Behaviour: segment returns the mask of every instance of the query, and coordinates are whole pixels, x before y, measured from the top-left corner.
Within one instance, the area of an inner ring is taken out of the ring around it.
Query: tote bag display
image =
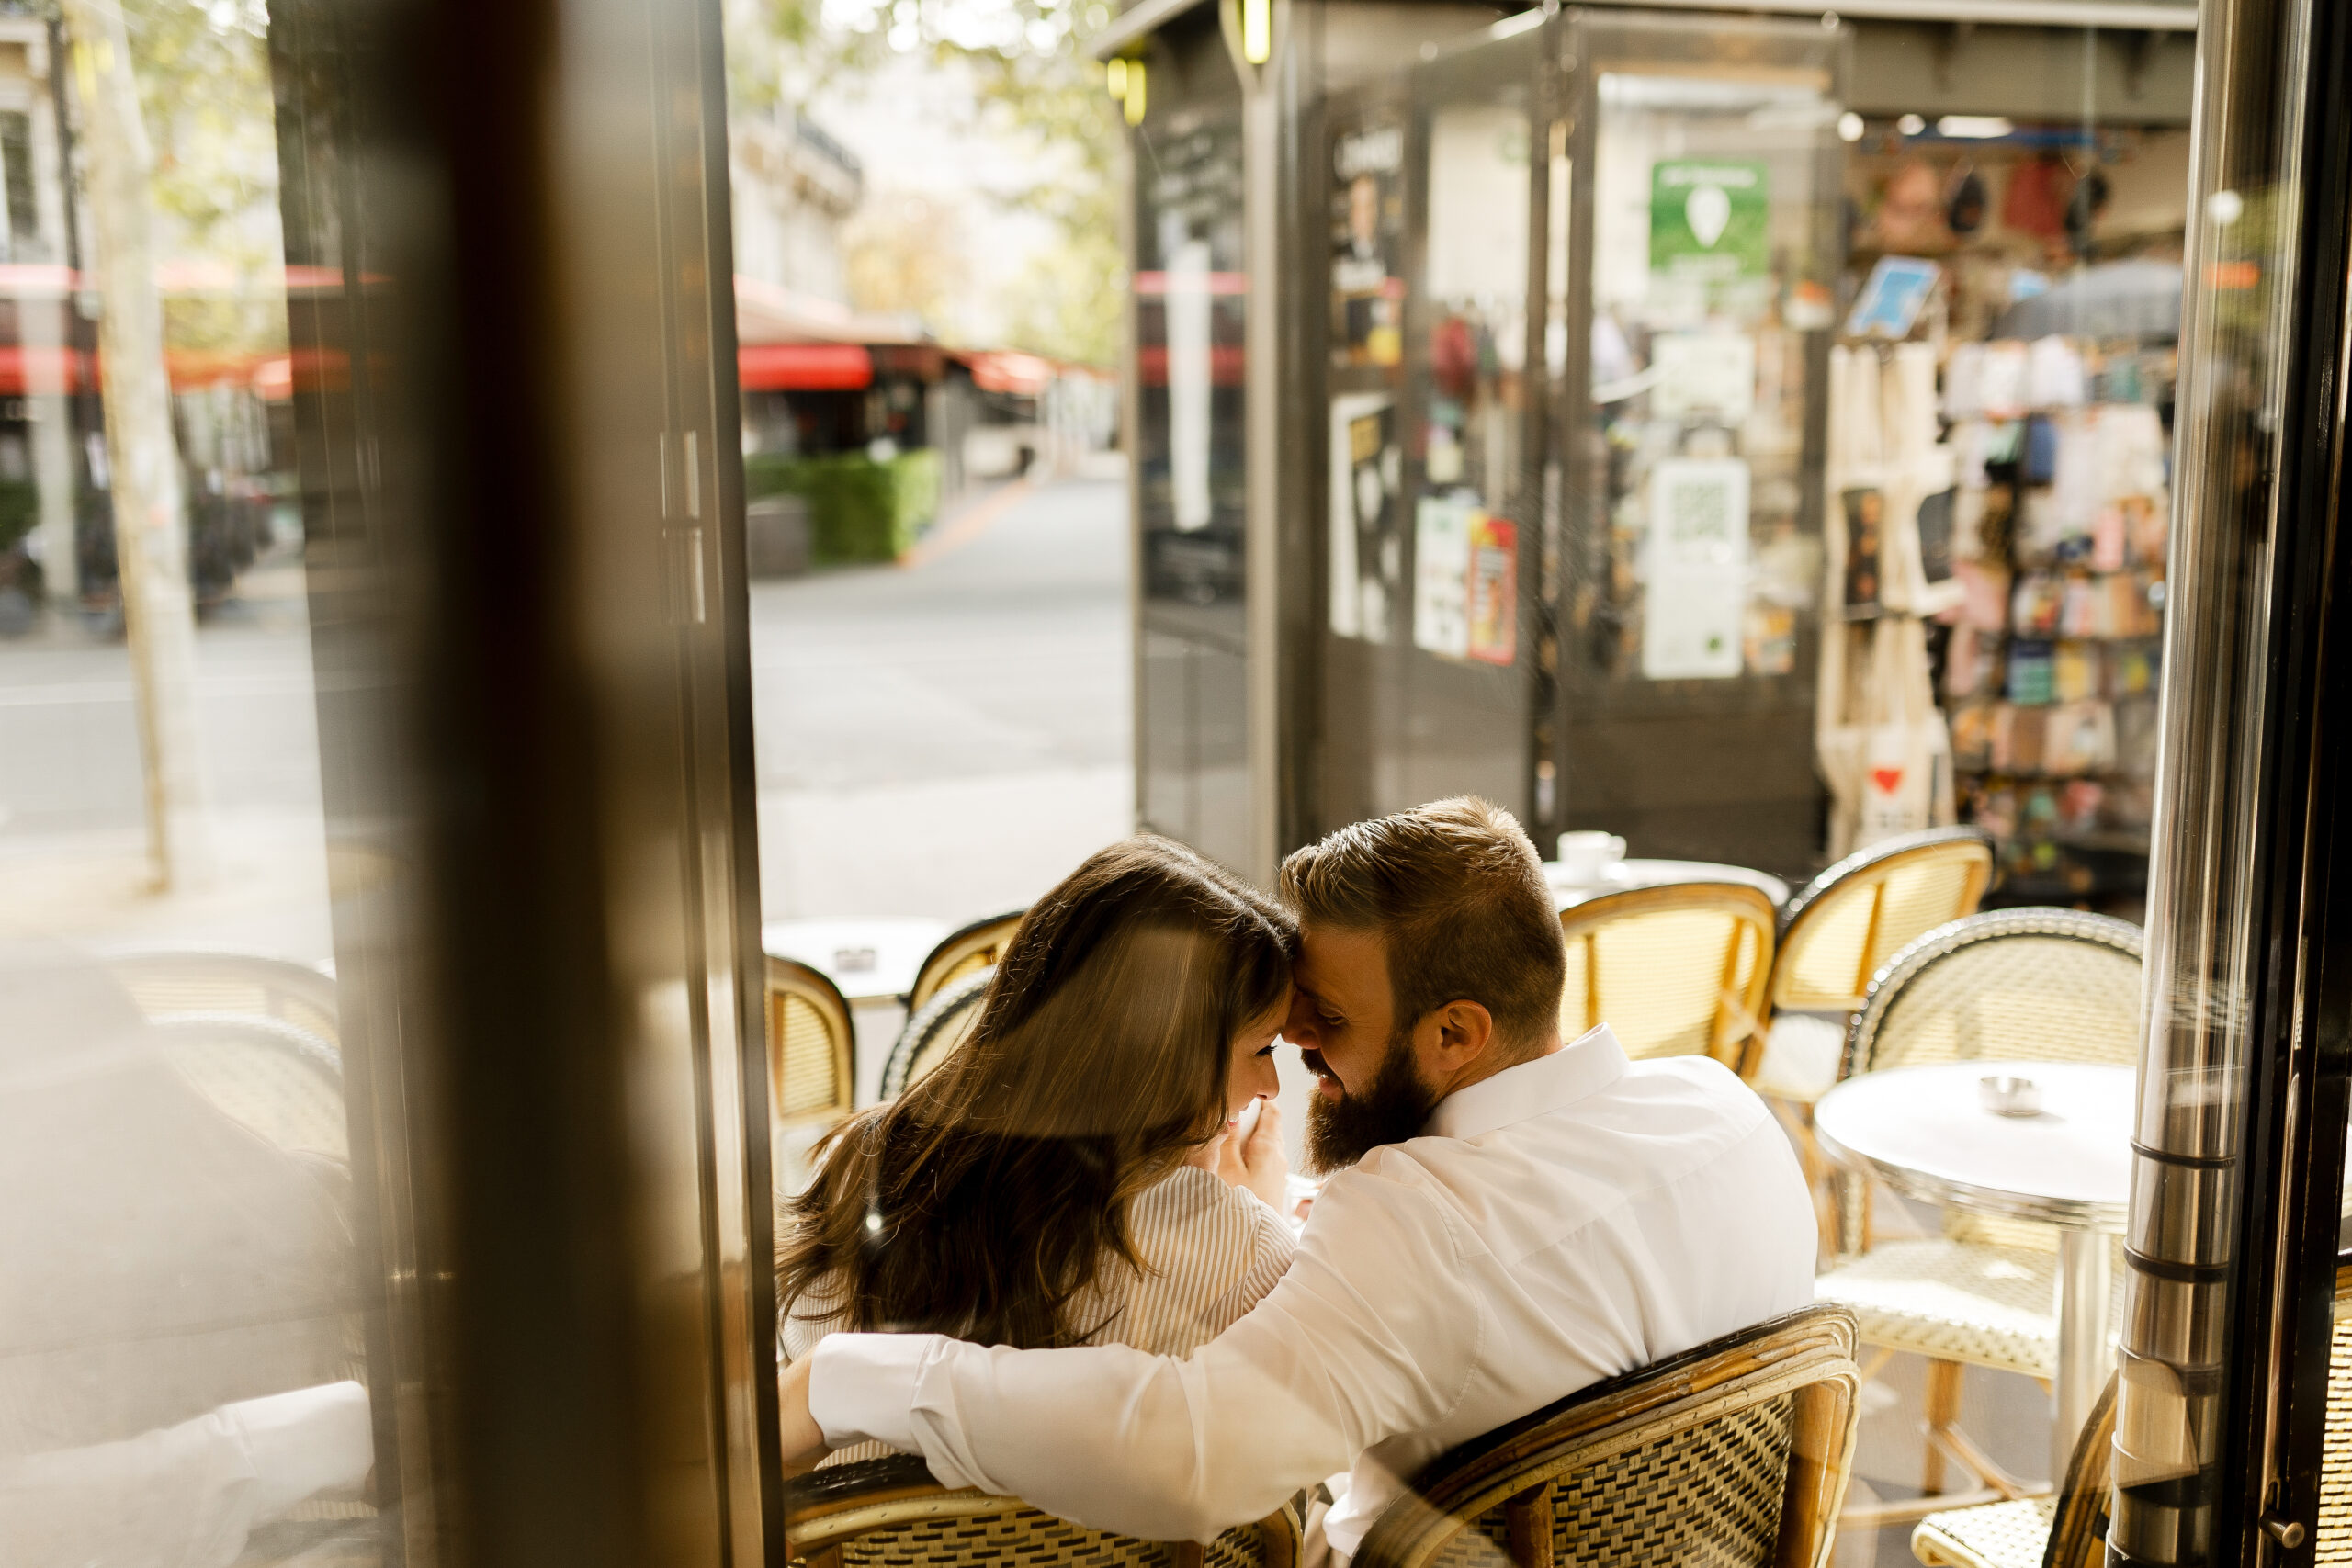
[[[1935,364],[1928,345],[1904,344],[1884,374],[1875,350],[1833,348],[1831,361],[1826,602],[1816,702],[1816,757],[1832,798],[1829,852],[1834,859],[1887,837],[1950,822],[1953,816],[1948,726],[1934,700],[1921,618],[1956,602],[1962,589],[1951,574],[1949,540],[1922,540],[1921,509],[1942,496],[1941,520],[1950,520],[1955,466],[1951,451],[1936,445]]]

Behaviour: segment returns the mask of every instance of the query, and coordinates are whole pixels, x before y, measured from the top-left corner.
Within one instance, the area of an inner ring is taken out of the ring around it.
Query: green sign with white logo
[[[1714,282],[1765,276],[1769,263],[1769,168],[1763,162],[1737,160],[1668,160],[1653,164],[1649,255],[1651,271],[1679,278]]]

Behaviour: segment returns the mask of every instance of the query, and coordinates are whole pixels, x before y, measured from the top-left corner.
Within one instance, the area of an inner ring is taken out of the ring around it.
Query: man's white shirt
[[[813,1416],[832,1446],[873,1439],[923,1455],[940,1483],[1012,1495],[1076,1522],[1149,1540],[1198,1540],[1272,1512],[1301,1487],[1346,1469],[1351,1476],[1324,1527],[1333,1551],[1351,1556],[1374,1517],[1430,1459],[1589,1384],[1811,1303],[1817,1222],[1792,1148],[1762,1102],[1719,1063],[1688,1056],[1631,1063],[1605,1024],[1556,1053],[1514,1066],[1447,1097],[1420,1137],[1376,1150],[1324,1187],[1288,1274],[1253,1311],[1183,1360],[1116,1346],[1024,1352],[922,1335],[834,1335],[816,1349],[809,1396]]]

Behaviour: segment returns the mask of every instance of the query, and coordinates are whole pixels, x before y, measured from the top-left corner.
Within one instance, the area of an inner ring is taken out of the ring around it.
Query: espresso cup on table
[[[1601,830],[1566,831],[1557,837],[1556,849],[1559,880],[1570,886],[1588,886],[1603,881],[1624,858],[1626,844],[1622,837]]]

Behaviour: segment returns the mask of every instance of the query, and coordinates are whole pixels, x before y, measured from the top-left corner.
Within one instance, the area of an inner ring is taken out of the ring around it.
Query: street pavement
[[[1093,849],[1131,830],[1133,808],[1128,555],[1124,486],[1114,481],[1070,480],[986,496],[944,525],[914,563],[753,584],[751,593],[763,895],[769,919],[923,915],[956,921],[1028,903]]]
[[[984,494],[942,524],[910,565],[844,570],[752,585],[751,595],[763,897],[767,919],[917,915],[952,922],[1029,901],[1093,848],[1127,831],[1132,815],[1127,557],[1124,491],[1117,481],[1071,480]],[[157,898],[146,889],[141,782],[127,650],[67,626],[0,644],[0,936],[228,944],[311,961],[331,953],[310,649],[299,569],[284,564],[247,573],[235,600],[205,621],[198,635],[199,734],[220,873],[203,893]]]

